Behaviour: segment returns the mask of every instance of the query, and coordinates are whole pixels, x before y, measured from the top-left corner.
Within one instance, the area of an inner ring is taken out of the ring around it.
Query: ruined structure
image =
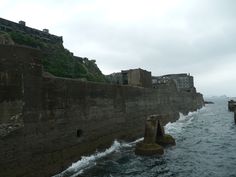
[[[50,34],[48,29],[43,29],[43,31],[38,30],[30,27],[26,26],[26,23],[23,21],[19,21],[19,23],[17,23],[1,18],[0,19],[0,31],[11,32],[18,32],[23,34],[27,34],[36,39],[41,39],[45,41],[45,42],[56,43],[62,44],[63,42],[63,40],[61,36],[58,36]]]
[[[181,90],[190,91],[194,89],[194,87],[193,76],[190,76],[190,74],[182,73],[184,74],[172,74],[155,77],[152,77],[152,83],[154,88],[155,88],[162,84],[165,84],[170,81],[174,81],[176,85],[178,90],[180,91]]]
[[[49,75],[43,75],[43,70],[41,62],[41,52],[35,49],[14,45],[0,45],[0,152],[0,176],[5,177],[48,177],[56,174],[70,166],[74,162],[80,159],[81,156],[90,154],[100,149],[110,146],[115,139],[131,140],[143,136],[145,122],[145,118],[150,115],[157,114],[166,115],[162,122],[163,124],[177,120],[179,116],[179,112],[186,114],[190,111],[195,111],[204,105],[202,94],[195,92],[179,92],[174,85],[163,86],[157,89],[109,84],[90,82],[86,82],[74,79],[52,77]]]
[[[164,154],[164,150],[163,147],[170,145],[175,145],[175,141],[173,137],[171,135],[165,134],[164,128],[162,125],[162,121],[164,120],[165,116],[161,115],[150,115],[152,116],[148,116],[145,123],[145,129],[144,140],[138,143],[137,144],[135,150],[135,154],[140,155],[146,155],[146,156],[158,154],[160,155]]]
[[[116,84],[124,85],[137,86],[141,87],[150,88],[152,87],[151,72],[139,68],[137,69],[123,70],[119,73],[114,73],[110,75],[107,76],[107,78],[111,83]]]
[[[145,125],[145,129],[144,140],[136,144],[135,153],[137,155],[143,155],[148,156],[158,154],[160,155],[164,154],[164,151],[163,147],[156,143],[157,123],[155,117],[151,116],[149,116],[146,120]]]
[[[106,76],[106,77],[109,82],[109,83],[114,84],[123,85],[123,80],[122,73],[120,72],[116,72],[118,73],[113,73],[109,75]]]
[[[157,89],[86,82],[73,79],[66,79],[42,75],[42,66],[40,60],[40,51],[24,47],[0,45],[0,118],[0,124],[4,129],[0,139],[0,176],[4,176],[13,177],[17,176],[34,177],[51,176],[63,170],[79,159],[83,155],[94,152],[97,149],[109,146],[115,139],[131,139],[141,137],[144,130],[145,119],[148,115],[157,114],[162,114],[166,115],[162,124],[178,119],[179,112],[186,114],[190,111],[194,111],[203,106],[203,100],[202,95],[198,93],[179,92],[174,88],[165,87]]]
[[[125,85],[138,86],[142,87],[151,88],[152,86],[151,76],[151,72],[138,68],[139,69],[124,70],[120,73],[122,73],[123,84]]]

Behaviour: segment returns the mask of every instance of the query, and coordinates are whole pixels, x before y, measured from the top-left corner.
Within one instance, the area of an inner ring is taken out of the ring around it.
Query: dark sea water
[[[75,163],[69,168],[67,170],[56,176],[59,177],[211,177],[236,177],[236,125],[234,124],[233,113],[228,112],[227,107],[227,103],[228,99],[225,97],[207,99],[214,102],[215,104],[206,105],[205,107],[198,111],[185,116],[181,115],[179,120],[176,122],[167,124],[165,127],[166,131],[176,139],[176,146],[165,149],[165,154],[162,156],[156,156],[148,157],[136,156],[134,153],[135,142],[128,143],[115,141],[113,145],[104,152],[97,153],[89,157],[85,157],[81,160]]]

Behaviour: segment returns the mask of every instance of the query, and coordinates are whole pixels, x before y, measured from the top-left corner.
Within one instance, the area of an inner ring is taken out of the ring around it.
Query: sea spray
[[[170,123],[172,122],[167,123],[164,127],[166,132],[170,134],[175,134],[181,132],[183,127],[184,127],[190,124],[192,121],[196,116],[197,115],[201,112],[205,110],[204,106],[203,108],[199,109],[198,110],[193,112],[189,112],[188,115],[184,115],[181,113],[179,113],[179,119],[177,121]]]
[[[120,150],[120,148],[129,148],[133,147],[136,143],[142,141],[143,139],[144,138],[140,138],[132,142],[126,143],[128,142],[120,142],[116,140],[113,143],[111,147],[107,149],[103,152],[96,152],[96,153],[89,156],[82,156],[80,160],[72,164],[71,166],[61,173],[54,176],[52,177],[75,177],[80,174],[82,174],[84,170],[88,169],[96,165],[96,161],[114,152],[116,152]]]
[[[76,175],[82,177],[149,177],[153,176],[163,177],[184,176],[199,177],[197,176],[205,177],[212,176],[216,177],[229,176],[235,176],[236,172],[235,165],[236,167],[236,127],[232,119],[232,113],[228,112],[227,105],[225,100],[216,100],[214,105],[206,105],[206,107],[196,112],[191,113],[186,116],[181,115],[179,120],[174,123],[167,125],[166,127],[177,140],[177,145],[173,147],[167,148],[164,155],[160,157],[158,156],[144,157],[135,155],[133,145],[129,143],[124,146],[121,145],[120,149],[108,155],[107,157],[96,160],[96,165],[91,168],[86,170],[82,174]]]
[[[76,175],[80,174],[84,171],[83,170],[90,168],[95,165],[96,165],[96,160],[97,160],[115,151],[119,150],[120,146],[121,148],[121,143],[115,140],[110,148],[107,149],[103,152],[96,152],[95,154],[88,156],[82,156],[80,160],[72,164],[71,166],[61,173],[57,175],[53,176],[54,177],[72,177]]]
[[[143,138],[140,138],[132,142],[120,142],[116,140],[113,143],[111,147],[107,149],[103,152],[97,152],[89,156],[82,156],[81,160],[78,161],[72,164],[71,166],[61,173],[54,176],[52,177],[75,177],[83,173],[84,171],[89,169],[95,166],[97,161],[102,158],[103,158],[112,153],[118,152],[122,148],[131,148],[135,146],[135,144],[143,140]],[[179,119],[175,122],[166,124],[165,128],[166,132],[171,134],[175,134],[181,131],[183,127],[190,123],[196,114],[197,114],[205,108],[203,108],[199,110],[194,112],[191,112],[187,115],[186,116],[181,113]]]

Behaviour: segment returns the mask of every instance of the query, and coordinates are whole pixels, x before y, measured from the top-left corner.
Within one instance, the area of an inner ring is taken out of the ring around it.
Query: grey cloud
[[[230,63],[234,64],[236,53],[235,49],[236,43],[236,22],[235,24],[236,13],[235,9],[236,5],[236,0],[187,0],[179,1],[181,4],[178,9],[173,9],[164,14],[160,17],[152,16],[145,16],[145,12],[139,11],[139,18],[142,13],[144,18],[129,21],[128,14],[126,19],[118,21],[107,18],[112,12],[106,13],[106,5],[89,7],[97,0],[91,0],[89,1],[73,1],[72,15],[62,18],[62,21],[58,20],[53,30],[56,34],[64,36],[64,45],[77,55],[84,56],[97,60],[97,64],[102,70],[106,74],[124,69],[140,67],[151,71],[155,75],[182,72],[192,73],[196,79],[196,84],[204,94],[224,94],[235,95],[234,90],[229,88],[234,88],[233,84],[236,80],[226,73],[235,74],[232,68],[228,69],[223,67],[225,63]],[[216,78],[212,77],[219,72],[225,73],[230,78]],[[87,3],[87,10],[81,11],[76,9]],[[60,12],[60,4],[58,1],[57,8],[57,12]],[[132,8],[130,8],[130,13],[133,13]],[[104,3],[106,0],[98,2]],[[217,81],[212,82],[215,78]],[[70,7],[67,3],[66,7]],[[120,12],[122,15],[122,8]]]

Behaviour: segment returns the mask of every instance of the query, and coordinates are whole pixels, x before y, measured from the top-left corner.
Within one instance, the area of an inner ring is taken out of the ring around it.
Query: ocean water
[[[170,147],[165,149],[165,154],[161,156],[156,155],[151,157],[144,157],[135,155],[134,152],[135,144],[142,139],[140,139],[134,142],[121,142],[115,141],[113,145],[110,148],[103,152],[98,152],[88,157],[84,157],[79,161],[75,163],[65,171],[55,176],[56,177],[211,177],[236,177],[236,125],[234,124],[233,113],[228,112],[227,107],[227,103],[228,99],[225,97],[207,99],[216,103],[214,104],[207,105],[203,108],[186,116],[180,115],[180,119],[176,122],[167,124],[165,127],[166,132],[172,135],[176,140],[176,146]]]

